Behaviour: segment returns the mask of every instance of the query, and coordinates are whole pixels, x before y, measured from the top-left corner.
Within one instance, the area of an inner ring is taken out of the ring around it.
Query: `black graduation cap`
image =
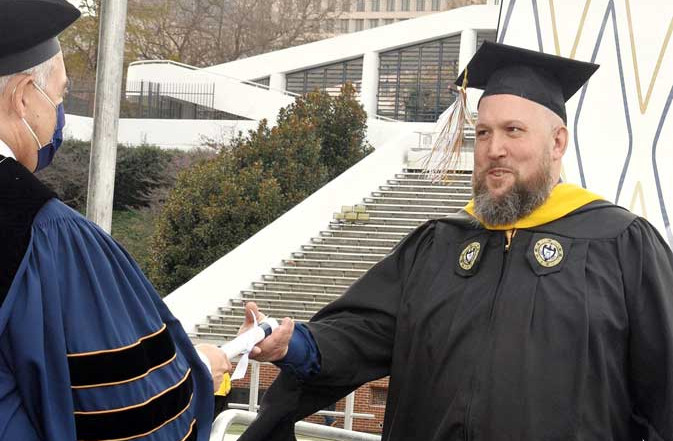
[[[34,67],[56,55],[61,50],[56,37],[80,16],[80,11],[65,0],[0,0],[0,76],[16,73]]]
[[[479,48],[463,72],[454,83],[462,87],[464,78],[467,72],[467,86],[484,90],[482,97],[499,94],[509,94],[519,96],[545,106],[558,115],[566,122],[565,102],[573,96],[588,80],[597,69],[598,65],[489,41],[485,41]]]

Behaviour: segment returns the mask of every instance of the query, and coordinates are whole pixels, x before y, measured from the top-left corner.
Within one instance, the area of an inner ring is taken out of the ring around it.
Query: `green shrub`
[[[355,89],[347,84],[339,97],[333,97],[321,92],[312,92],[279,112],[278,125],[270,129],[266,121],[262,121],[256,130],[249,132],[247,137],[240,136],[227,145],[219,145],[217,158],[201,163],[182,172],[161,213],[152,242],[149,275],[159,291],[166,294],[174,290],[288,210],[368,154],[372,150],[365,140],[366,126],[366,114],[355,98]]]
[[[113,206],[114,210],[123,210],[147,207],[161,202],[167,193],[167,189],[173,186],[179,170],[186,167],[192,162],[214,154],[202,151],[184,152],[177,150],[165,150],[155,146],[145,145],[134,147],[118,145],[117,152]],[[55,157],[52,165],[36,174],[40,180],[57,193],[65,203],[81,212],[85,212],[88,187],[90,152],[90,142],[76,140],[65,140]]]

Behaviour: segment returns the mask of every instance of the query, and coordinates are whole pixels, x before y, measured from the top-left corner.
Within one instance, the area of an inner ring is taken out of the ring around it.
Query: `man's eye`
[[[511,126],[509,128],[508,126],[508,131],[515,133],[519,132],[522,130],[519,127]]]
[[[486,135],[487,133],[487,131],[485,130],[478,130],[477,129],[476,134],[478,137],[482,137]]]

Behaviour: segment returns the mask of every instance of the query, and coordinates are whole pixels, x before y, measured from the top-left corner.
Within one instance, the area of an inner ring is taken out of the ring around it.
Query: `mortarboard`
[[[584,85],[599,66],[595,64],[570,59],[489,41],[485,41],[479,48],[464,70],[454,83],[459,86],[459,93],[454,103],[438,119],[441,129],[424,167],[431,179],[438,181],[446,180],[460,157],[463,143],[465,123],[473,125],[471,113],[467,107],[466,88],[470,87],[484,90],[481,98],[492,95],[505,94],[519,96],[547,107],[567,122],[565,102],[569,99]]]
[[[0,76],[14,74],[36,66],[54,56],[61,50],[56,37],[80,16],[79,10],[65,0],[0,0]]]
[[[565,104],[588,80],[598,68],[598,65],[493,42],[485,41],[479,48],[455,83],[460,86],[464,84],[465,75],[467,75],[466,86],[484,90],[482,97],[499,94],[508,94],[522,97],[547,107],[562,118],[565,123],[567,119]]]

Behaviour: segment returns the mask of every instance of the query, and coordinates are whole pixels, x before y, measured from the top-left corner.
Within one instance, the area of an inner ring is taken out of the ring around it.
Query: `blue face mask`
[[[50,165],[57,151],[60,147],[63,141],[63,129],[65,126],[65,115],[63,103],[62,103],[57,106],[57,122],[55,130],[51,140],[47,145],[41,147],[38,151],[38,162],[35,172],[43,169]]]
[[[38,145],[38,160],[35,172],[43,169],[50,165],[56,153],[63,141],[63,129],[65,126],[65,113],[63,103],[56,105],[42,89],[37,84],[33,84],[36,88],[49,102],[56,109],[57,115],[56,125],[53,136],[48,144],[42,146],[37,136],[25,119],[22,120],[26,126]]]

